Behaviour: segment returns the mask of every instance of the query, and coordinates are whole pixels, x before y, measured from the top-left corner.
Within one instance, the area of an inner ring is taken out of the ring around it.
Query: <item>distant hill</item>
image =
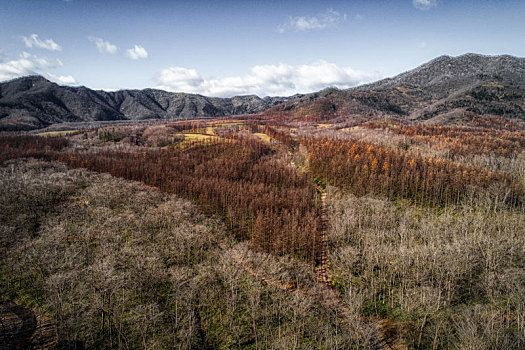
[[[304,119],[319,119],[327,120],[343,116],[368,116],[387,115],[437,123],[444,123],[460,119],[467,110],[479,114],[489,114],[514,119],[525,120],[525,59],[506,55],[502,56],[488,56],[473,54],[466,54],[458,57],[442,56],[405,73],[373,83],[345,90],[328,89],[287,101],[271,110],[275,111],[281,110],[289,112],[292,117]]]
[[[260,113],[287,99],[285,98],[260,98],[254,95],[229,98],[212,98],[194,94],[174,93],[154,89],[136,90],[124,90],[113,92],[97,91],[82,87],[74,87],[60,86],[40,76],[28,76],[5,82],[0,84],[0,130],[28,130],[42,128],[55,123],[119,120],[133,120],[156,119],[176,120],[206,117],[217,117],[242,114]]]
[[[514,119],[525,120],[525,59],[511,56],[488,56],[473,54],[466,54],[458,57],[442,56],[405,73],[373,83],[345,90],[331,88],[314,93],[289,97],[271,97],[261,98],[254,95],[228,98],[212,98],[194,94],[174,93],[152,89],[109,92],[92,90],[85,87],[72,87],[60,86],[39,76],[30,76],[0,83],[0,130],[29,130],[45,127],[54,123],[92,121],[161,119],[176,120],[205,117],[209,118],[243,114],[286,112],[293,118],[304,120],[325,120],[358,116],[392,116],[435,123],[460,121],[466,111],[482,115],[489,114]]]

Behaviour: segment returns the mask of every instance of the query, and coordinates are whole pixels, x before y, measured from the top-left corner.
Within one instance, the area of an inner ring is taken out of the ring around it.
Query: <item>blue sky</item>
[[[190,92],[216,96],[228,96],[254,93],[260,95],[286,95],[315,91],[330,86],[344,88],[398,74],[443,54],[454,56],[469,52],[493,55],[506,54],[525,57],[525,1],[455,0],[273,1],[216,1],[52,0],[0,0],[0,81],[30,74],[41,74],[59,83],[101,89],[112,89],[157,87],[172,91]]]

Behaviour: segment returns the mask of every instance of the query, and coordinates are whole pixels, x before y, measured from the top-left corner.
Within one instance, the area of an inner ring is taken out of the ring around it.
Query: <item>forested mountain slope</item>
[[[250,113],[260,113],[286,98],[260,98],[254,95],[225,98],[219,98],[207,97],[195,94],[175,93],[152,89],[138,90],[122,90],[114,92],[108,92],[100,90],[92,90],[85,87],[73,87],[61,86],[51,82],[40,76],[28,76],[0,84],[0,130],[26,130],[42,128],[55,123],[119,120],[132,120],[155,119],[177,120],[199,118],[209,118]]]
[[[265,113],[265,115],[285,114],[293,119],[316,121],[343,118],[381,116],[385,115],[443,124],[462,120],[466,111],[482,115],[490,114],[507,118],[525,120],[525,59],[506,55],[500,56],[488,56],[473,54],[467,54],[457,57],[441,56],[421,66],[392,78],[346,90],[331,88],[314,93],[287,97],[260,97],[253,95],[224,98],[207,97],[195,94],[175,93],[152,89],[109,92],[81,87],[60,86],[39,76],[30,76],[0,83],[0,130],[28,130],[42,128],[56,123],[119,120],[133,120],[156,119],[175,120],[199,118],[212,118],[232,115]]]
[[[280,111],[287,112],[294,118],[310,120],[328,120],[339,117],[388,115],[415,120],[428,120],[435,123],[443,123],[460,120],[466,112],[495,115],[512,119],[525,119],[525,59],[506,55],[500,56],[488,56],[473,54],[467,54],[457,57],[441,56],[408,72],[370,84],[346,90],[328,89],[287,101],[273,109],[272,113]]]

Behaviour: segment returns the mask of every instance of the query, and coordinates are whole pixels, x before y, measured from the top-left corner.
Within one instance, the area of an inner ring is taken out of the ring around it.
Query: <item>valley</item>
[[[0,263],[0,290],[4,300],[52,317],[56,328],[56,348],[360,348],[364,349],[519,348],[523,346],[524,315],[525,211],[525,124],[495,116],[465,114],[462,125],[433,126],[392,117],[318,122],[297,121],[284,114],[235,117],[215,121],[198,120],[140,125],[106,126],[60,134],[3,134],[0,140],[1,184],[4,194],[1,204],[2,259]]]
[[[275,1],[3,0],[0,10],[0,350],[98,350],[514,350],[525,348],[525,1],[406,0],[374,1]]]

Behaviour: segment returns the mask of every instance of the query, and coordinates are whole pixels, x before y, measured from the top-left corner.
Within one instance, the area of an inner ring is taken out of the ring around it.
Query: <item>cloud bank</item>
[[[88,39],[89,41],[94,42],[99,52],[102,53],[116,54],[118,52],[119,48],[115,45],[101,38],[89,36]]]
[[[2,62],[0,64],[0,81],[8,80],[17,77],[31,74],[35,74],[34,70],[35,66],[34,62],[26,58],[21,57],[20,59]]]
[[[57,75],[50,73],[45,73],[44,76],[48,79],[62,85],[74,85],[78,84],[74,77],[71,75]]]
[[[23,52],[18,59],[10,60],[0,61],[0,81],[8,80],[23,76],[37,74],[42,75],[52,81],[62,84],[70,85],[78,83],[73,76],[69,75],[65,76],[61,75],[56,75],[48,72],[47,70],[63,66],[63,64],[59,59],[51,60],[46,58],[33,55],[26,52]]]
[[[342,22],[346,21],[347,15],[342,15],[338,12],[332,9],[327,9],[325,13],[321,15],[317,16],[310,17],[306,16],[289,17],[287,22],[278,26],[277,30],[280,34],[288,31],[297,31],[295,32],[314,30],[320,30],[335,26]]]
[[[22,36],[22,40],[24,43],[26,47],[31,48],[35,47],[36,48],[40,48],[52,51],[61,51],[62,47],[58,44],[52,39],[40,40],[37,34],[32,34],[28,37]]]
[[[144,59],[148,58],[148,53],[145,49],[145,48],[139,45],[136,45],[132,48],[127,50],[125,55],[134,60]]]
[[[158,88],[170,91],[204,94],[208,96],[227,97],[238,95],[255,94],[261,96],[286,96],[298,93],[306,93],[316,91],[328,87],[348,88],[359,84],[377,79],[377,75],[369,75],[352,69],[348,67],[340,67],[334,64],[321,60],[311,64],[294,66],[286,64],[272,65],[260,65],[252,67],[249,73],[243,76],[236,76],[219,79],[205,79],[195,70],[182,67],[169,67],[162,70],[157,78]]]

